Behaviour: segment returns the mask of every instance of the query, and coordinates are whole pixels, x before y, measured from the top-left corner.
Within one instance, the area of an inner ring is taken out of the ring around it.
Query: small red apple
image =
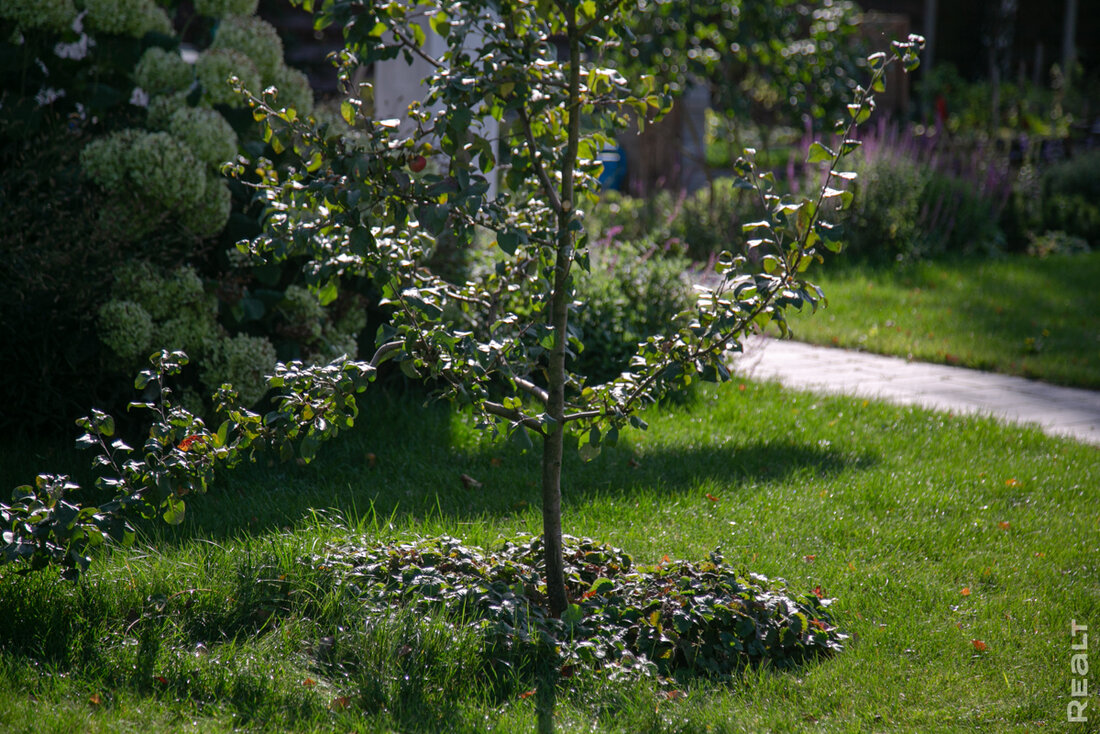
[[[427,161],[425,157],[420,155],[417,155],[409,160],[408,166],[412,172],[420,172],[426,167]]]

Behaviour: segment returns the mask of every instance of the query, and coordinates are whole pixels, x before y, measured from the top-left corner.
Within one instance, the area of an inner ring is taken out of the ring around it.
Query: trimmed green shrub
[[[989,253],[1004,249],[1005,239],[998,222],[999,216],[996,203],[976,189],[971,182],[941,171],[904,155],[886,154],[865,161],[859,168],[854,190],[854,205],[844,218],[846,252],[860,258],[905,260],[947,254]]]
[[[1100,246],[1100,150],[1094,150],[1048,168],[1042,176],[1042,230],[1058,230],[1084,239],[1093,247]]]
[[[214,355],[213,346],[240,333],[265,341],[265,350],[290,358],[320,359],[333,353],[355,354],[357,334],[336,328],[329,316],[302,331],[278,306],[287,287],[302,277],[295,267],[256,269],[243,259],[223,254],[239,240],[259,233],[261,209],[245,182],[225,178],[220,169],[244,150],[279,161],[250,115],[228,109],[245,103],[226,81],[235,74],[257,94],[267,83],[284,86],[278,98],[303,114],[313,109],[312,91],[304,75],[286,67],[275,29],[252,15],[256,0],[218,0],[196,3],[196,11],[212,18],[232,17],[211,25],[210,45],[193,65],[180,56],[179,38],[163,9],[152,0],[86,0],[81,18],[70,0],[33,3],[18,1],[0,7],[0,159],[6,174],[0,185],[0,201],[10,224],[0,236],[0,278],[11,295],[1,308],[5,384],[0,394],[10,408],[0,418],[0,430],[71,425],[90,400],[117,413],[131,373],[157,348],[186,349],[199,364],[184,375],[190,390],[210,394],[200,376],[225,373],[229,362],[206,369],[201,361]],[[170,314],[180,275],[202,299],[202,308],[182,303]],[[346,298],[339,316],[360,301]],[[298,331],[310,337],[295,342]]]
[[[590,272],[578,280],[578,297],[584,305],[576,311],[573,323],[579,331],[585,347],[574,359],[570,368],[580,374],[587,375],[592,383],[606,382],[617,376],[637,349],[637,344],[648,336],[675,323],[678,315],[692,305],[691,285],[686,272],[691,263],[682,257],[665,252],[664,247],[651,241],[629,242],[613,241],[592,249]]]
[[[684,244],[689,258],[694,261],[711,263],[722,250],[739,251],[744,238],[741,228],[742,224],[755,218],[754,213],[758,212],[759,202],[754,199],[756,193],[736,186],[735,179],[721,178],[687,196],[670,227],[671,236]]]

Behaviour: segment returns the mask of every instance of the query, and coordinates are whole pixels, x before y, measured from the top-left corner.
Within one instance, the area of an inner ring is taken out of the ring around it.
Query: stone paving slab
[[[765,337],[754,337],[745,341],[745,351],[734,359],[734,371],[747,377],[776,380],[787,387],[853,395],[942,410],[983,415],[1018,423],[1036,425],[1049,434],[1070,437],[1080,441],[1100,446],[1100,392],[1056,386],[1022,378],[942,365],[913,362],[898,358],[817,346]]]

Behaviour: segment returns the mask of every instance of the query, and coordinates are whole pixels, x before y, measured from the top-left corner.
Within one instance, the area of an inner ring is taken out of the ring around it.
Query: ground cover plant
[[[1100,389],[1100,319],[1097,315],[1095,285],[1100,275],[1100,253],[1038,257],[1017,255],[988,259],[946,259],[907,264],[843,267],[831,270],[819,279],[829,298],[828,307],[812,317],[792,316],[791,323],[797,339],[811,342],[1028,377],[1070,386]]]
[[[1090,623],[1100,612],[1096,586],[1096,449],[1026,429],[853,399],[794,393],[750,381],[743,390],[700,389],[674,407],[654,407],[643,414],[651,429],[626,436],[596,464],[567,457],[565,506],[576,532],[624,549],[637,563],[675,569],[677,558],[704,558],[719,546],[727,564],[786,579],[791,589],[814,589],[838,600],[830,609],[836,623],[852,636],[845,653],[790,672],[754,667],[724,683],[693,676],[610,678],[585,665],[568,672],[554,702],[559,730],[624,732],[917,730],[1078,731],[1065,721],[1070,689],[1070,622]],[[533,731],[542,704],[532,678],[494,667],[481,637],[444,615],[369,615],[361,593],[337,583],[341,560],[384,542],[451,535],[482,553],[497,552],[506,539],[541,531],[538,488],[529,483],[537,458],[477,432],[448,406],[377,394],[365,408],[374,418],[324,448],[316,463],[249,466],[192,503],[194,512],[178,527],[150,524],[141,546],[102,555],[79,584],[3,571],[0,603],[0,726],[6,731],[425,731]],[[34,474],[40,455],[82,463],[85,457],[38,444],[0,456],[0,472],[8,485]]]

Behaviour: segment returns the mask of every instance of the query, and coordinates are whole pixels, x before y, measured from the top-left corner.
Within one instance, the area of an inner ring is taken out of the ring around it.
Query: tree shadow
[[[187,520],[178,528],[166,528],[161,521],[146,525],[158,544],[181,542],[197,537],[213,539],[255,535],[310,522],[321,513],[332,513],[364,529],[389,525],[410,525],[431,520],[467,522],[481,518],[502,518],[539,510],[539,447],[526,451],[511,443],[479,438],[461,416],[447,406],[392,396],[379,399],[360,419],[361,426],[326,445],[312,464],[262,462],[228,471],[206,496],[188,497]],[[866,469],[878,462],[873,454],[789,439],[769,440],[747,436],[735,441],[716,441],[713,445],[663,446],[627,438],[589,462],[583,462],[574,448],[567,447],[563,475],[563,502],[567,508],[606,495],[626,497],[641,490],[676,495],[714,484],[733,491],[759,491],[801,475],[818,479],[853,469]]]

